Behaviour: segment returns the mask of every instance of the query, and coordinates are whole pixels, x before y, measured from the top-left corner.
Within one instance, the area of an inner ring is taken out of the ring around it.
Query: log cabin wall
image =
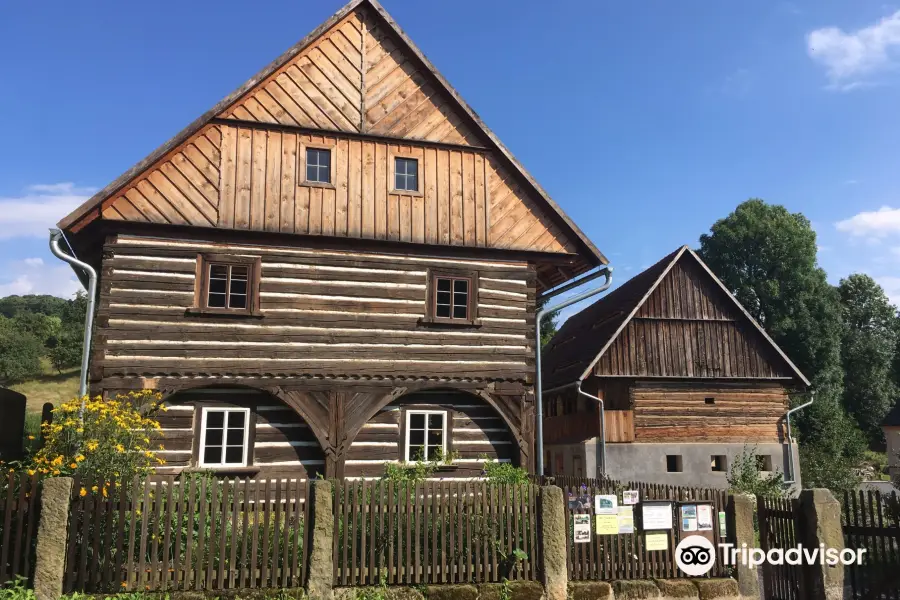
[[[441,468],[432,477],[447,479],[464,479],[481,477],[485,460],[518,463],[519,449],[509,429],[496,410],[476,395],[443,390],[435,390],[406,395],[384,407],[364,425],[352,444],[346,461],[345,476],[349,478],[378,478],[384,473],[384,463],[404,461],[405,423],[405,410],[445,411],[448,434],[447,448],[455,455],[451,466]]]
[[[788,407],[788,391],[779,384],[752,383],[736,384],[705,382],[673,382],[639,381],[630,389],[634,416],[634,441],[639,442],[716,442],[777,443],[783,441],[781,421]]]
[[[92,364],[92,379],[204,376],[439,377],[530,382],[533,368],[535,273],[529,263],[497,260],[469,260],[341,250],[325,251],[118,235],[110,238],[104,249],[99,312]],[[260,318],[189,314],[195,302],[195,275],[198,253],[208,252],[261,257]],[[451,329],[419,323],[426,313],[427,270],[449,268],[478,271],[477,315],[481,326]]]

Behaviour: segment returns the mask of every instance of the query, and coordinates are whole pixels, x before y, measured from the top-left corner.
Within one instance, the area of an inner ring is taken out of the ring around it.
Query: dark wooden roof
[[[898,402],[893,408],[886,416],[881,426],[888,427],[900,427],[900,402]]]
[[[586,378],[595,369],[601,375],[624,376],[784,379],[794,379],[808,386],[809,382],[797,368],[693,251],[683,245],[600,300],[568,319],[544,351],[543,372],[545,390]],[[715,358],[720,364],[709,366],[707,357],[715,344],[720,344],[740,358],[726,357],[722,351]],[[690,289],[682,293],[674,280],[692,278]],[[650,359],[661,359],[665,364],[662,369],[654,370]],[[663,348],[669,342],[667,336],[674,336],[678,344]],[[673,280],[660,288],[661,281]],[[676,329],[667,331],[674,324]]]
[[[352,11],[361,6],[368,6],[378,14],[389,29],[393,31],[406,46],[407,50],[421,63],[440,88],[446,92],[476,130],[483,134],[503,162],[507,163],[548,209],[547,215],[556,221],[563,231],[573,237],[580,249],[580,255],[586,263],[568,273],[563,273],[558,270],[546,275],[548,287],[553,287],[595,266],[608,264],[608,260],[504,145],[398,25],[377,0],[352,0],[325,22],[168,141],[154,151],[57,223],[59,229],[68,230],[82,220],[98,213],[102,203],[131,182],[168,153],[191,137],[260,82],[291,60]]]

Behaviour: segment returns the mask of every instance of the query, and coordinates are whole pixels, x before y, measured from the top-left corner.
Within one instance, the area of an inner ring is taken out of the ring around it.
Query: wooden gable
[[[374,0],[355,0],[224,100],[58,223],[73,235],[97,219],[436,244],[507,249],[568,255],[562,262],[538,266],[539,287],[552,287],[607,260],[549,197]],[[304,151],[311,144],[333,148],[333,184],[312,187],[304,182]],[[419,158],[421,180],[419,193],[396,193],[391,186],[394,154]]]

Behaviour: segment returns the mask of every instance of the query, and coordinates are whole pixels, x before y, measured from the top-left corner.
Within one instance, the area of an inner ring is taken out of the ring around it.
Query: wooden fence
[[[799,542],[797,529],[799,520],[799,504],[798,499],[757,496],[757,516],[759,525],[760,547],[766,554],[771,549],[783,549],[796,548]],[[780,565],[771,564],[767,561],[762,564],[763,586],[766,600],[802,600],[807,597],[804,593],[804,574],[802,565],[790,565],[785,562]]]
[[[503,578],[538,580],[539,488],[533,485],[494,485],[484,482],[430,482],[415,484],[386,482],[344,481],[335,486],[334,583],[341,586],[374,585],[381,583],[403,585],[473,582],[500,582]]]
[[[624,490],[637,490],[641,502],[648,500],[667,500],[673,502],[707,502],[712,504],[714,514],[726,510],[727,495],[724,490],[701,488],[691,488],[632,482],[625,483],[610,480],[571,477],[539,478],[544,483],[552,483],[562,488],[566,505],[565,510],[567,522],[567,563],[570,580],[597,580],[671,578],[685,577],[675,564],[674,550],[678,540],[673,529],[668,532],[667,550],[651,551],[646,550],[644,535],[635,527],[635,533],[604,536],[593,534],[593,520],[590,543],[573,543],[573,515],[590,512],[590,508],[580,509],[569,504],[568,499],[588,497],[591,503],[597,494],[617,494]],[[720,555],[709,575],[716,577],[727,576],[727,570]],[[714,518],[713,543],[717,545],[724,539]],[[639,522],[635,514],[635,526]]]
[[[122,590],[214,590],[263,587],[299,587],[306,581],[307,525],[306,481],[294,479],[258,480],[246,479],[220,480],[208,475],[189,475],[180,477],[156,477],[128,482],[75,481],[71,505],[64,591],[111,592]]]
[[[8,473],[5,479],[0,480],[0,586],[20,576],[30,581],[33,576],[36,536],[40,510],[40,483],[36,476]]]
[[[863,599],[878,598],[889,600],[900,600],[900,500],[896,493],[884,495],[877,491],[861,491],[846,492],[843,499],[842,521],[845,547],[866,550],[862,564],[846,566],[845,575],[845,584],[853,593],[844,597]]]

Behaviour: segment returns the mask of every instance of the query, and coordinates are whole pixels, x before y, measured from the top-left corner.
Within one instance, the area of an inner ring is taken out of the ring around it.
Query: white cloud
[[[900,47],[900,10],[883,18],[873,25],[848,33],[837,27],[828,27],[812,31],[807,36],[807,52],[810,57],[824,66],[832,89],[846,91],[873,84],[866,77],[892,67],[893,57]]]
[[[876,238],[883,237],[893,234],[900,234],[900,209],[895,209],[888,206],[884,206],[876,211],[867,211],[861,212],[847,219],[837,222],[835,225],[838,230],[856,236],[872,236]]]
[[[875,277],[876,282],[881,286],[892,303],[896,306],[900,306],[900,277],[894,276],[883,276],[881,277]]]
[[[10,261],[5,265],[4,274],[10,279],[0,283],[0,297],[11,295],[38,294],[47,294],[66,298],[70,298],[78,290],[82,288],[70,267],[60,261],[48,265],[40,258],[27,258],[20,261]]]
[[[0,197],[0,239],[7,239],[17,237],[46,237],[50,228],[88,198],[95,189],[78,187],[69,181],[63,183],[30,185],[21,195],[12,197]]]

